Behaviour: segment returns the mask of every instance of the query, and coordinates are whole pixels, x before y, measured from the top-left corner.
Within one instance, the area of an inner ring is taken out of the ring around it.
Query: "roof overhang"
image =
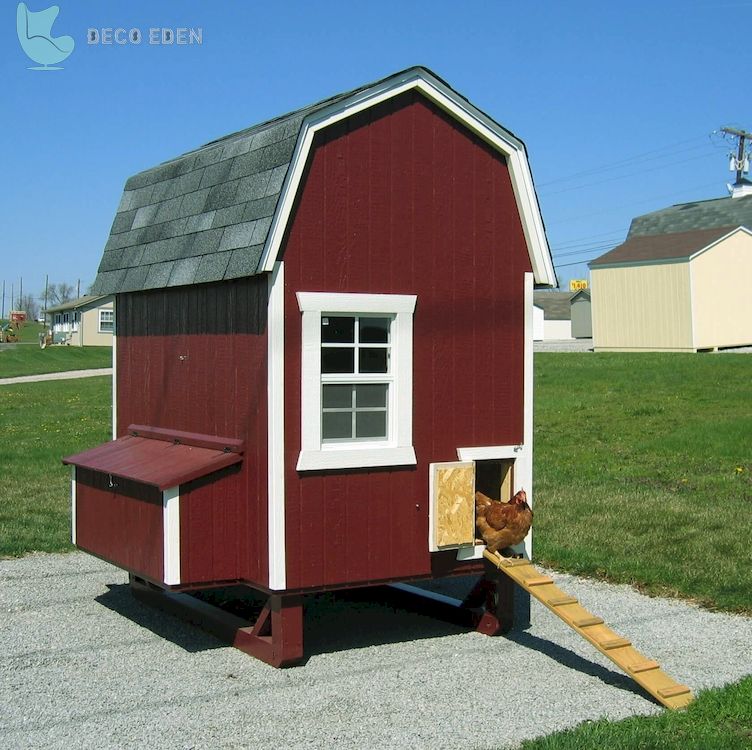
[[[63,463],[152,486],[161,491],[181,485],[242,461],[243,443],[238,440],[134,425],[130,425],[127,435],[89,450],[63,459]]]
[[[344,119],[408,91],[416,90],[487,143],[506,158],[531,262],[535,283],[556,286],[556,277],[524,144],[442,81],[423,68],[414,68],[394,76],[312,113],[303,122],[259,266],[260,271],[272,272],[278,258],[295,199],[301,184],[306,164],[317,132]]]
[[[687,263],[710,250],[721,243],[740,232],[748,236],[752,236],[752,231],[743,226],[739,226],[714,240],[701,248],[695,250],[687,255],[681,256],[635,260],[598,263],[597,259],[587,264],[591,271],[607,269],[638,267],[657,265],[665,265],[681,263]]]

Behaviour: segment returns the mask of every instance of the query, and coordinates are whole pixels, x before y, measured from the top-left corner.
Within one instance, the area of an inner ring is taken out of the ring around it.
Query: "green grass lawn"
[[[0,386],[0,467],[0,556],[18,556],[30,551],[62,551],[70,549],[70,469],[60,463],[61,458],[110,440],[111,377],[95,377],[82,379]]]
[[[91,347],[51,346],[43,350],[38,347],[38,340],[34,337],[34,343],[22,343],[6,346],[0,346],[0,378],[84,369],[106,368],[112,366],[112,347]],[[27,326],[22,330],[27,330],[33,326]]]
[[[46,326],[44,324],[34,321],[30,321],[19,327],[15,323],[13,326],[17,333],[20,343],[31,343],[38,344],[38,337],[40,332],[46,330]],[[0,319],[0,325],[8,323],[8,319]]]
[[[752,355],[538,353],[535,357],[535,498],[534,547],[536,559],[553,568],[635,585],[649,593],[681,596],[715,608],[752,614],[752,567],[749,563],[752,544]]]
[[[633,717],[617,722],[599,721],[582,725],[570,730],[523,743],[522,750],[740,750],[752,748],[752,677],[725,688],[705,691],[683,711],[666,711],[653,717]]]

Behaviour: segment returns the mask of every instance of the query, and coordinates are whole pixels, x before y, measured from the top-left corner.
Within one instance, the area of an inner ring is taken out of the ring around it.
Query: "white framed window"
[[[112,310],[103,309],[99,311],[99,333],[112,333],[114,330],[114,311]]]
[[[301,448],[297,470],[315,470],[416,464],[412,441],[412,320],[416,302],[415,295],[336,294],[299,292],[297,297],[302,316]]]

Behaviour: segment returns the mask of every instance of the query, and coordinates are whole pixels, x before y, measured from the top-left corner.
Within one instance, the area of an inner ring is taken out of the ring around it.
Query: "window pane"
[[[321,357],[321,369],[322,373],[354,373],[354,349],[350,348],[333,348],[323,347]]]
[[[343,385],[323,385],[322,401],[324,409],[331,408],[352,408],[352,386],[348,384]]]
[[[385,348],[359,348],[359,373],[384,373],[388,372],[388,362],[387,358],[388,350]]]
[[[386,438],[386,411],[378,411],[376,412],[360,412],[356,413],[356,437],[361,438]]]
[[[321,322],[321,339],[323,343],[354,343],[355,340],[354,335],[355,317],[343,317],[322,315]]]
[[[352,438],[352,412],[324,412],[322,415],[322,437],[324,440],[335,439],[348,439]]]
[[[365,385],[358,385],[355,387],[356,393],[356,408],[374,407],[386,407],[387,392],[388,384],[367,384]]]
[[[359,319],[360,329],[360,334],[359,339],[361,343],[389,343],[389,336],[391,319],[387,318],[379,318],[363,317]]]

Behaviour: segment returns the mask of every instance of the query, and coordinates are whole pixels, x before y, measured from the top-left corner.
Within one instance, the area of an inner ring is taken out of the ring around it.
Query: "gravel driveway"
[[[434,619],[365,602],[312,601],[306,615],[306,665],[278,671],[218,642],[206,634],[136,602],[128,593],[125,573],[84,554],[65,555],[38,555],[0,562],[0,747],[5,748],[282,748],[507,748],[529,738],[600,717],[615,719],[662,710],[566,626],[534,602],[531,628],[506,638],[489,638]],[[752,641],[752,619],[711,613],[685,603],[644,597],[631,589],[556,575],[557,582],[663,666],[674,678],[697,690],[734,681],[752,672],[752,661],[740,658]]]

